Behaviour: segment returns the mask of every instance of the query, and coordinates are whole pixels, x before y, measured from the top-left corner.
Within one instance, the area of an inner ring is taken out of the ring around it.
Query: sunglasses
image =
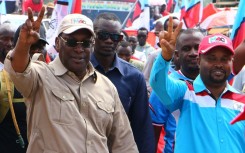
[[[80,45],[81,43],[81,45],[83,48],[87,48],[91,47],[92,41],[90,40],[86,40],[79,42],[76,40],[72,38],[66,38],[66,39],[61,36],[59,36],[66,44],[68,47],[77,47],[79,43]]]
[[[114,42],[118,42],[122,41],[123,37],[123,35],[110,33],[106,32],[97,32],[97,38],[104,41],[105,40],[109,39],[109,38]]]

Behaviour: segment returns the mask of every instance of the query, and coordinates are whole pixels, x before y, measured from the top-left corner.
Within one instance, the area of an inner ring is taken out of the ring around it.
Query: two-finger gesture
[[[169,18],[168,31],[161,31],[159,35],[159,39],[161,48],[162,49],[162,53],[161,53],[163,58],[168,61],[171,60],[174,53],[176,41],[177,39],[177,37],[182,27],[182,22],[180,22],[180,23],[174,31],[173,28],[173,18],[170,16]]]
[[[21,42],[22,43],[23,43],[30,46],[31,45],[39,40],[39,30],[41,25],[45,10],[45,8],[43,7],[40,12],[36,20],[34,20],[33,14],[31,8],[28,8],[28,18],[24,24],[23,25],[20,31],[19,38]]]

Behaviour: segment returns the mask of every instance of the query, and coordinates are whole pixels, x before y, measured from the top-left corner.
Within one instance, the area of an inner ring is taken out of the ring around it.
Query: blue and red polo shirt
[[[244,134],[245,130],[245,120],[232,125],[229,122],[243,110],[245,103],[245,96],[240,94],[232,87],[228,83],[225,89],[218,99],[214,99],[210,91],[205,86],[200,76],[200,75],[194,80],[193,85],[186,82],[181,81],[168,77],[169,62],[165,61],[160,54],[157,58],[153,66],[150,82],[153,89],[161,101],[171,112],[180,109],[180,114],[176,131],[175,153],[181,153],[185,152],[192,153],[228,153],[232,152],[237,153],[245,153],[245,138]]]

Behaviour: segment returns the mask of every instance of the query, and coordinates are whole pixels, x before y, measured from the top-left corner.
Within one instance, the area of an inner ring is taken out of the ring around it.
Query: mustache
[[[227,73],[226,72],[223,68],[215,68],[210,71],[212,72],[219,71],[223,73]]]

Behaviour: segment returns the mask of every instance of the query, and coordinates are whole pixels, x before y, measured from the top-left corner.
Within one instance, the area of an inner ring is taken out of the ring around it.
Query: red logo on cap
[[[86,21],[80,18],[76,18],[72,20],[72,23],[77,24],[79,23],[86,24]]]
[[[86,24],[86,21],[81,19],[79,22],[80,23]]]
[[[209,38],[209,43],[213,43],[218,42],[226,43],[227,45],[227,41],[226,38],[225,38],[221,36],[214,36]]]

